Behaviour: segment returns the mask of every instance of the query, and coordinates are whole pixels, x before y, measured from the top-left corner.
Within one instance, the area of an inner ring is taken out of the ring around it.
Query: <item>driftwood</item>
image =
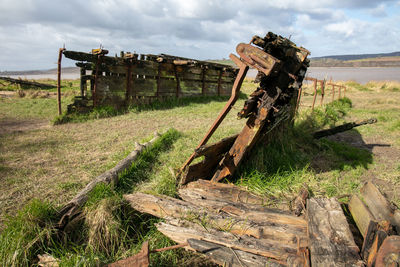
[[[328,136],[336,134],[342,132],[347,131],[359,126],[369,124],[373,124],[377,122],[377,119],[373,118],[369,119],[355,122],[346,123],[342,125],[328,129],[315,132],[313,135],[313,137],[317,139]]]
[[[8,77],[0,77],[0,80],[4,80],[12,83],[21,85],[32,86],[40,88],[51,89],[49,88],[54,88],[57,86],[53,85],[47,84],[30,81],[19,79],[15,79]]]
[[[117,184],[119,175],[128,169],[141,153],[148,147],[155,143],[160,136],[161,135],[155,132],[155,136],[148,142],[142,145],[137,143],[135,150],[130,153],[127,157],[122,160],[113,168],[98,176],[92,181],[61,209],[60,212],[61,218],[59,222],[59,227],[64,228],[67,223],[76,215],[79,213],[80,209],[86,202],[90,193],[95,187],[97,185],[101,183],[108,184]]]
[[[353,236],[348,225],[340,205],[338,201],[334,198],[328,199],[318,199],[312,198],[307,201],[307,209],[308,229],[311,259],[311,266],[362,266],[358,248],[354,241]]]

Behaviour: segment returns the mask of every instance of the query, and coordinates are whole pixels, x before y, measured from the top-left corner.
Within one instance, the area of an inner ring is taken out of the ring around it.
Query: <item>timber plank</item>
[[[319,199],[313,198],[307,200],[307,215],[308,225],[309,245],[311,257],[311,266],[362,266],[358,248],[354,241],[352,234],[348,225],[344,214],[339,203],[335,198],[325,199]]]
[[[271,204],[271,200],[265,197],[260,196],[252,193],[244,189],[237,186],[231,184],[215,183],[211,181],[199,179],[184,186],[186,188],[196,191],[200,194],[207,198],[216,200],[223,199],[226,201],[263,205],[267,205]],[[287,206],[285,210],[288,210]]]
[[[233,217],[224,212],[216,213],[210,212],[208,208],[204,208],[181,200],[165,196],[156,196],[140,193],[129,194],[123,197],[130,203],[131,207],[143,213],[147,213],[160,218],[172,217],[194,221],[204,224],[212,225],[215,229],[222,229],[230,232],[234,234],[253,236],[253,237],[279,241],[296,249],[299,245],[303,247],[307,246],[308,241],[306,236],[306,232],[290,226],[291,225],[278,225],[267,221],[256,223],[244,218]]]
[[[231,233],[223,231],[219,231],[207,226],[196,224],[191,222],[174,219],[167,219],[167,223],[159,222],[161,223],[156,224],[157,229],[172,240],[178,243],[182,243],[186,242],[190,239],[196,239],[203,240],[236,249],[262,256],[272,258],[283,262],[284,264],[288,258],[297,257],[297,248],[289,246],[288,245],[274,240],[258,239],[252,237],[244,236],[239,237]]]
[[[357,195],[353,195],[348,205],[349,209],[358,228],[363,237],[365,238],[367,233],[368,226],[370,223],[370,221],[376,220],[369,210],[362,201]]]
[[[266,266],[277,267],[281,267],[286,265],[274,261],[268,260],[268,258],[251,253],[242,251],[242,250],[235,249],[214,243],[202,240],[194,239],[188,239],[188,243],[192,249],[209,257],[215,262],[220,265],[225,266],[239,267],[246,266],[264,267]]]
[[[248,204],[228,201],[224,199],[208,199],[200,193],[190,189],[182,188],[178,192],[179,196],[184,200],[193,204],[201,206],[215,212],[223,211],[234,217],[243,218],[254,222],[261,223],[270,222],[268,223],[279,225],[284,225],[289,228],[289,227],[294,228],[301,232],[306,232],[307,228],[307,223],[305,219],[300,217],[295,216],[281,210],[268,208],[260,205]]]
[[[394,227],[397,233],[400,233],[400,213],[398,209],[397,209],[385,198],[374,184],[368,181],[361,190],[361,194],[363,199],[371,212],[377,221],[381,221],[385,220],[390,222]]]

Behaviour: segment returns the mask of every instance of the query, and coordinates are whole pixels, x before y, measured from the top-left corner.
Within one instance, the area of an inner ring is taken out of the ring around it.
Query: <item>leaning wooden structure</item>
[[[75,103],[69,106],[69,111],[77,111],[94,107],[109,106],[119,109],[136,103],[149,103],[157,99],[199,96],[225,96],[230,95],[230,90],[238,70],[232,66],[163,54],[158,55],[129,53],[121,52],[121,56],[107,56],[108,51],[103,49],[94,49],[91,53],[63,50],[62,54],[67,58],[78,61],[76,64],[81,70],[80,81],[81,95],[75,99]]]

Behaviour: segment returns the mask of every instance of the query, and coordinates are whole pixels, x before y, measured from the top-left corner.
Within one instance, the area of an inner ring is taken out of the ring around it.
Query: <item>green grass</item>
[[[30,191],[41,197],[40,201],[36,200],[6,220],[0,238],[1,265],[28,266],[36,263],[36,254],[48,253],[60,260],[61,266],[97,266],[131,256],[139,251],[143,242],[148,239],[151,249],[172,245],[174,243],[157,231],[154,225],[159,219],[133,211],[122,198],[122,194],[136,191],[176,196],[176,172],[190,155],[225,104],[226,98],[199,98],[191,100],[180,99],[132,108],[127,112],[100,120],[84,119],[80,122],[54,126],[45,130],[11,133],[0,136],[0,173],[4,178],[2,193],[11,201],[2,203],[3,213],[11,211],[31,198]],[[394,141],[398,136],[397,125],[400,118],[399,107],[378,97],[383,95],[373,93],[379,89],[390,95],[391,101],[396,101],[396,92],[389,89],[389,85],[381,89],[374,86],[368,91],[349,87],[348,94],[353,101],[345,99],[317,108],[313,112],[309,109],[301,110],[296,119],[293,131],[288,133],[286,137],[256,148],[230,181],[247,187],[252,192],[269,195],[272,202],[286,202],[294,197],[303,184],[307,183],[313,196],[338,196],[357,192],[363,181],[363,175],[373,168],[387,172],[387,168],[374,161],[371,152],[330,138],[314,140],[311,135],[316,130],[359,119],[378,117],[378,122],[374,127],[364,126],[346,133],[361,142],[365,136]],[[148,141],[154,130],[164,130],[172,127],[177,128],[166,133],[153,147],[146,150],[128,172],[121,175],[119,184],[114,186],[100,185],[95,188],[83,210],[84,214],[64,236],[56,236],[51,226],[57,219],[56,209],[68,200],[88,182],[101,173],[113,166],[134,149],[134,141]],[[183,266],[194,255],[181,249],[151,255],[152,266]],[[211,139],[210,143],[239,132],[245,120],[237,121],[235,115],[244,102],[243,96]],[[31,106],[31,111],[19,110],[17,106],[35,99],[23,98],[12,109],[23,114],[28,118],[51,118],[52,105]],[[251,92],[256,85],[245,81],[244,86],[245,93]],[[394,173],[388,173],[388,177],[398,175],[400,166],[396,163]],[[0,110],[6,110],[4,103],[0,102]]]

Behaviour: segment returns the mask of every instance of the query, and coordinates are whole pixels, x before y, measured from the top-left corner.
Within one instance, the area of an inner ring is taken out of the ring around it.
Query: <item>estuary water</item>
[[[339,67],[310,67],[307,72],[307,76],[319,79],[331,79],[335,81],[347,81],[351,80],[363,84],[367,83],[369,81],[400,81],[400,67]],[[32,79],[57,79],[57,75],[55,73],[53,74],[25,75],[15,75],[9,76],[13,78]],[[77,71],[73,72],[62,73],[62,79],[79,79],[79,68]],[[253,69],[248,71],[247,77],[255,78],[257,71]]]
[[[347,67],[310,67],[307,71],[307,76],[319,79],[331,79],[335,81],[355,81],[361,84],[364,84],[370,81],[400,81],[400,67]],[[250,70],[247,77],[255,77],[257,72],[254,70]]]

